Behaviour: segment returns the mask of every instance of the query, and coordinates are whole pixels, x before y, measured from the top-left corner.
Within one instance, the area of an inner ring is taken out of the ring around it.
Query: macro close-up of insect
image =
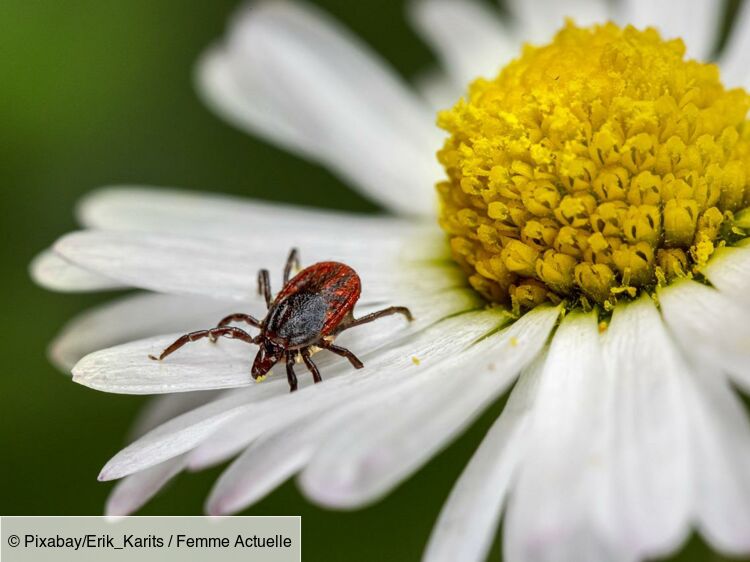
[[[283,287],[274,299],[271,291],[269,271],[262,268],[258,273],[258,292],[265,300],[268,311],[263,321],[244,313],[233,313],[220,320],[216,327],[192,332],[181,336],[158,356],[148,356],[154,360],[162,360],[186,344],[205,338],[214,343],[220,336],[260,346],[250,371],[254,380],[261,382],[274,365],[284,359],[290,391],[296,391],[298,384],[293,365],[303,362],[312,375],[315,383],[322,382],[321,375],[311,356],[322,348],[344,357],[358,370],[364,366],[352,351],[334,344],[335,339],[342,331],[394,314],[403,314],[410,322],[413,316],[407,307],[393,306],[355,319],[353,309],[361,294],[361,281],[355,270],[346,264],[330,261],[316,263],[302,270],[290,279],[292,269],[300,269],[297,248],[290,251],[283,273]],[[244,322],[260,329],[260,333],[254,337],[242,329],[228,325],[234,322]]]

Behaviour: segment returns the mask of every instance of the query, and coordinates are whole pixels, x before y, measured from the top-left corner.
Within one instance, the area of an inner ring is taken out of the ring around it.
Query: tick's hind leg
[[[251,344],[255,343],[253,337],[248,334],[244,331],[235,327],[218,327],[208,330],[202,330],[189,333],[182,336],[164,350],[158,357],[149,354],[150,359],[160,361],[186,344],[193,342],[206,337],[215,339],[217,337],[226,337],[232,339],[238,339]]]
[[[270,307],[272,298],[271,295],[271,291],[269,273],[267,269],[261,269],[258,273],[258,293],[264,297],[267,307]]]
[[[300,266],[299,257],[297,248],[292,248],[288,256],[285,266],[283,276],[283,282],[285,286],[289,280],[291,273],[293,269],[298,270]]]
[[[286,368],[288,381],[291,393],[297,390],[298,383],[296,375],[294,371],[295,358],[293,352],[287,352],[286,357]]]
[[[355,354],[346,348],[335,345],[324,341],[319,344],[319,346],[332,352],[349,360],[353,367],[357,369],[360,369],[364,367],[363,363],[357,358]]]
[[[344,323],[344,324],[340,331],[371,322],[380,318],[396,314],[401,314],[406,317],[407,320],[412,321],[413,317],[408,308],[400,306],[393,306],[382,310],[368,314],[360,318],[356,319],[352,317],[352,319]]]

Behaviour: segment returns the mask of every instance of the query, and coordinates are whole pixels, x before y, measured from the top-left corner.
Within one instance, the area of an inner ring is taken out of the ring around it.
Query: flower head
[[[137,426],[138,438],[105,465],[101,480],[123,478],[107,504],[109,513],[132,513],[176,473],[236,458],[218,481],[205,507],[213,515],[239,511],[297,473],[304,494],[327,507],[353,508],[378,500],[426,462],[508,390],[507,404],[463,473],[443,508],[425,554],[426,560],[483,560],[502,516],[506,560],[642,560],[670,554],[696,528],[718,551],[750,553],[750,423],[732,384],[750,390],[748,171],[747,93],[725,87],[716,67],[690,60],[710,54],[717,15],[709,2],[696,2],[695,14],[666,3],[628,2],[620,18],[639,25],[656,23],[669,38],[685,14],[685,45],[650,31],[609,24],[552,31],[570,14],[582,25],[606,20],[608,4],[513,2],[521,26],[509,28],[481,4],[456,0],[427,0],[413,4],[412,17],[447,64],[446,76],[426,80],[425,98],[436,99],[477,75],[465,98],[439,116],[448,138],[432,127],[429,108],[360,43],[315,10],[283,2],[254,5],[238,15],[226,40],[203,57],[199,71],[203,94],[229,120],[332,169],[401,216],[361,217],[163,190],[126,188],[102,190],[85,200],[79,213],[86,230],[63,237],[33,264],[36,278],[50,287],[67,290],[132,287],[149,290],[76,318],[52,346],[53,359],[73,369],[74,381],[108,392],[169,393]],[[195,343],[161,363],[148,360],[181,333],[210,325],[229,312],[264,313],[252,283],[259,268],[270,268],[272,286],[278,290],[281,261],[292,246],[299,246],[303,263],[335,259],[351,265],[363,279],[359,313],[390,303],[409,306],[416,320],[406,328],[396,319],[341,335],[366,365],[358,373],[337,356],[315,355],[325,382],[315,385],[304,376],[297,392],[289,393],[284,374],[275,372],[262,384],[251,384],[251,354],[244,342]],[[748,84],[745,38],[734,34],[721,61],[723,80]],[[516,35],[542,42],[514,60]],[[440,232],[434,216],[434,183],[438,182]],[[441,142],[445,181],[433,156]],[[740,30],[750,28],[750,7]]]
[[[750,124],[746,119],[750,98],[743,89],[726,90],[720,82],[717,66],[686,60],[684,44],[679,40],[663,41],[655,30],[622,29],[612,24],[585,29],[570,23],[545,47],[527,47],[522,56],[505,67],[495,80],[480,79],[472,84],[467,97],[440,115],[440,125],[451,134],[439,155],[449,179],[438,186],[442,204],[441,224],[449,235],[453,257],[468,271],[472,286],[490,300],[515,303],[516,308],[530,308],[542,302],[570,299],[573,307],[596,302],[611,311],[621,296],[631,298],[643,291],[652,292],[657,285],[699,273],[718,246],[745,236],[735,224],[733,213],[747,205],[750,168]]]

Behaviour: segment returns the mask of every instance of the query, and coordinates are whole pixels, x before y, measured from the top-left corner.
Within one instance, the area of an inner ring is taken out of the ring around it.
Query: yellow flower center
[[[734,213],[750,205],[750,125],[747,119],[750,97],[744,90],[723,88],[717,66],[684,59],[685,48],[681,40],[663,41],[654,29],[620,28],[612,24],[582,29],[570,23],[545,47],[525,47],[521,57],[508,65],[493,80],[477,79],[470,87],[467,97],[439,115],[439,125],[451,134],[438,156],[448,177],[437,186],[441,203],[440,224],[449,237],[452,255],[467,272],[471,285],[492,302],[512,302],[516,310],[566,299],[571,306],[600,304],[609,309],[622,297],[630,298],[677,278],[698,274],[717,246],[746,236],[745,221],[737,221]]]

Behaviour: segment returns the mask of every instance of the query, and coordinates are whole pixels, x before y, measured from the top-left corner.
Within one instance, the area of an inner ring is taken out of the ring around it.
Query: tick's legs
[[[261,322],[252,316],[248,314],[239,313],[235,313],[225,317],[217,323],[217,328],[226,326],[232,322],[245,322],[253,326],[260,328]],[[217,341],[215,336],[208,335],[209,339],[213,342]]]
[[[245,322],[251,325],[260,328],[261,322],[252,316],[248,314],[239,313],[235,313],[227,316],[220,321],[217,325],[217,327],[222,327],[227,325],[232,322]]]
[[[265,269],[261,269],[258,273],[258,293],[264,297],[267,307],[270,307],[271,303],[271,292],[269,276],[269,272]]]
[[[255,343],[252,336],[239,328],[233,327],[218,327],[208,330],[202,330],[189,333],[182,336],[169,346],[157,357],[149,354],[149,358],[160,361],[186,344],[207,337],[214,339],[217,337],[226,337],[232,339],[238,339],[251,344]]]
[[[285,286],[289,280],[292,269],[299,269],[300,266],[298,252],[297,248],[292,248],[290,252],[285,265],[283,277],[283,282]]]
[[[364,367],[363,363],[349,350],[343,347],[337,346],[331,343],[321,342],[319,346],[328,350],[340,356],[344,357],[349,360],[353,367],[360,369]]]
[[[286,352],[286,368],[288,381],[291,393],[297,390],[298,383],[296,375],[294,371],[295,358],[293,352]]]
[[[357,319],[353,319],[345,324],[342,330],[347,329],[374,321],[382,317],[389,316],[395,314],[403,314],[410,322],[414,319],[408,308],[400,306],[394,306],[375,312],[371,313]]]
[[[305,348],[301,352],[303,360],[306,366],[311,373],[313,377],[314,383],[323,382],[319,371],[317,367],[310,357],[310,353],[309,349]]]

